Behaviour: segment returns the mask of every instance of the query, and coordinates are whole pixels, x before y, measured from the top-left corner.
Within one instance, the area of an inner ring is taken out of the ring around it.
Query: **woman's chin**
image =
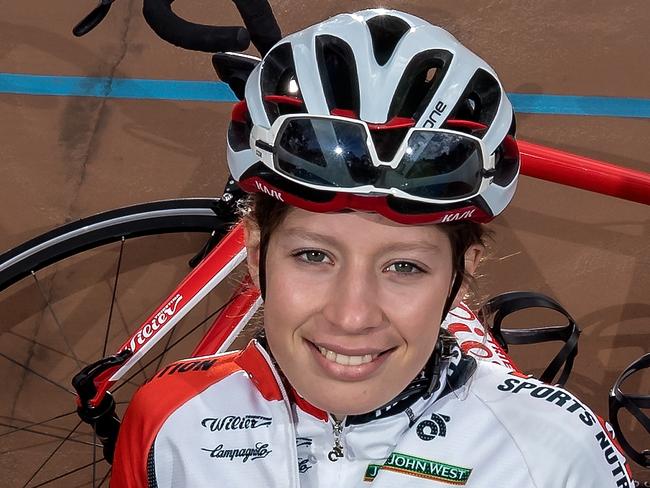
[[[338,417],[363,414],[376,410],[389,402],[391,398],[383,398],[384,395],[369,395],[368,392],[358,385],[356,391],[349,391],[351,388],[336,388],[341,385],[326,386],[321,384],[323,388],[316,391],[307,391],[305,395],[301,395],[310,403],[318,408]],[[348,387],[351,385],[344,385]]]

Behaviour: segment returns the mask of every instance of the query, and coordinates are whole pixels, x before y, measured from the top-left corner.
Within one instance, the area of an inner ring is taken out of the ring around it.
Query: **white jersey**
[[[632,488],[625,460],[595,414],[566,390],[545,384],[499,364],[471,359],[455,348],[453,356],[443,362],[440,386],[427,398],[419,398],[407,408],[349,417],[340,423],[299,397],[291,388],[287,390],[267,352],[254,340],[244,351],[209,358],[180,361],[164,369],[136,394],[121,426],[113,468],[111,488],[259,487],[305,488],[348,487],[362,488],[464,486],[471,488]]]

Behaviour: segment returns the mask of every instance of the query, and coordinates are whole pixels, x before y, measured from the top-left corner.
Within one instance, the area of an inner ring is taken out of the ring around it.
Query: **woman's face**
[[[375,214],[357,212],[330,214],[314,213],[292,208],[270,238],[266,266],[267,285],[264,309],[264,323],[269,346],[279,366],[297,392],[312,404],[336,415],[366,413],[383,405],[400,393],[424,366],[436,343],[442,311],[449,292],[452,276],[452,253],[448,237],[435,226],[402,225]],[[256,275],[255,236],[249,232],[249,255],[252,251],[252,272]]]

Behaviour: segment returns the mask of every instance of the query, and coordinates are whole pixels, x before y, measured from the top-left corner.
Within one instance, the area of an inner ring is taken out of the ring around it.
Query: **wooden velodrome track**
[[[159,40],[141,18],[141,1],[117,0],[105,22],[83,39],[73,38],[70,28],[94,6],[92,1],[56,2],[0,2],[0,252],[63,223],[107,209],[145,201],[186,196],[217,196],[221,191],[225,175],[224,136],[230,112],[231,103],[76,96],[47,96],[40,93],[52,80],[32,80],[36,87],[24,94],[8,93],[6,74],[173,80],[215,80],[209,55],[181,50]],[[647,62],[650,13],[646,0],[631,0],[621,3],[600,0],[562,1],[384,0],[381,6],[405,10],[444,27],[493,65],[509,93],[616,97],[614,105],[624,107],[618,116],[592,115],[604,106],[601,99],[589,99],[577,108],[584,115],[567,115],[567,105],[541,105],[542,114],[519,112],[518,137],[650,173],[650,69]],[[556,298],[569,310],[583,330],[579,355],[568,387],[603,416],[607,416],[607,392],[622,369],[650,349],[650,208],[642,205],[523,177],[514,203],[492,226],[496,238],[481,281],[481,292],[487,296],[514,289],[536,290]],[[271,0],[283,32],[288,33],[341,11],[380,6],[364,0],[352,4],[335,1]],[[241,24],[235,9],[228,1],[177,1],[173,8],[192,21],[229,25]],[[22,486],[36,460],[17,448],[0,450],[0,476],[8,486]],[[551,357],[550,348],[520,347],[511,352],[523,370],[539,371]],[[640,392],[650,392],[650,371],[632,384]],[[628,109],[631,97],[647,108],[634,116]],[[629,427],[645,448],[650,442],[639,427]],[[0,399],[0,415],[6,415],[12,389]],[[650,473],[632,465],[638,480],[650,482]],[[15,325],[0,315],[0,332],[4,333]],[[11,347],[5,334],[0,337],[0,351],[7,352]],[[44,401],[36,396],[22,402]]]

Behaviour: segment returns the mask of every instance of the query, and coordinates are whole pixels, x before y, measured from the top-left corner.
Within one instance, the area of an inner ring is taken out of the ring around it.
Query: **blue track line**
[[[135,79],[63,76],[29,75],[0,73],[0,93],[32,95],[99,97],[131,99],[215,102],[233,102],[238,100],[226,83],[221,82],[205,81],[190,81]]]
[[[541,114],[572,115],[607,116],[638,118],[650,118],[650,99],[589,96],[556,95],[544,94],[528,94],[510,93],[509,96],[517,112]]]
[[[0,94],[99,97],[127,99],[214,102],[233,102],[237,100],[233,93],[225,83],[216,81],[190,81],[139,79],[114,79],[94,77],[32,75],[6,73],[0,73]],[[650,118],[650,99],[561,95],[509,93],[516,112],[525,113],[563,115],[604,116],[639,118]]]

